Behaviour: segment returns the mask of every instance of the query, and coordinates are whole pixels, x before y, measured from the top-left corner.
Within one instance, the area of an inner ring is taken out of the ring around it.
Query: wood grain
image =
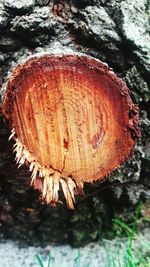
[[[126,84],[120,79],[109,69],[107,65],[90,57],[79,55],[65,55],[61,56],[53,55],[46,55],[39,57],[34,57],[17,67],[9,80],[3,106],[3,111],[5,118],[9,121],[11,129],[14,129],[15,135],[17,139],[23,146],[25,150],[29,152],[33,162],[38,162],[37,172],[40,172],[39,168],[51,169],[51,173],[57,172],[66,181],[70,178],[77,184],[102,179],[113,170],[119,166],[130,154],[135,144],[135,137],[139,136],[138,123],[138,111],[137,106],[133,104],[129,96]],[[31,160],[26,157],[26,160],[31,163]]]

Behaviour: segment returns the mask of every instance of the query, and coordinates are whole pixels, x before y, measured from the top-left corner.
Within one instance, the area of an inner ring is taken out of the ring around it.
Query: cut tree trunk
[[[89,56],[74,53],[69,55],[46,55],[32,57],[27,60],[16,67],[5,86],[7,88],[3,105],[3,112],[5,119],[9,122],[12,133],[10,138],[14,138],[15,142],[14,149],[16,153],[16,161],[20,166],[25,163],[29,165],[29,169],[32,173],[32,184],[41,191],[43,197],[47,203],[55,204],[59,199],[59,194],[60,184],[69,208],[73,208],[74,194],[82,192],[84,182],[90,182],[104,179],[110,172],[118,167],[129,157],[134,146],[136,138],[140,136],[140,132],[138,128],[138,110],[137,105],[133,104],[130,98],[126,84],[112,72],[106,64]]]

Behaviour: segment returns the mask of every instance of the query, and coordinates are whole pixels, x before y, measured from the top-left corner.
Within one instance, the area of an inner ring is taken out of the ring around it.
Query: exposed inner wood
[[[73,183],[72,188],[78,187],[78,183],[80,188],[82,183],[101,179],[122,163],[129,154],[135,143],[131,135],[131,131],[129,127],[129,102],[128,95],[122,93],[118,84],[114,80],[110,78],[112,74],[108,75],[109,71],[105,72],[99,70],[95,67],[91,68],[88,64],[84,64],[84,60],[79,60],[77,57],[71,58],[53,60],[53,57],[44,57],[41,59],[34,58],[22,66],[15,70],[14,74],[8,85],[8,92],[4,104],[4,114],[9,120],[18,141],[22,146],[25,151],[30,153],[30,157],[24,156],[29,163],[38,162],[36,175],[42,167],[50,171],[48,175],[58,174],[55,180],[63,178],[61,185],[65,188],[66,184],[70,178]],[[48,178],[42,174],[42,178],[53,180],[53,189],[56,185],[58,193],[59,187],[52,177]],[[58,195],[52,199],[58,201]],[[71,194],[73,199],[74,196],[70,189]],[[10,99],[12,100],[10,105]],[[46,190],[46,184],[44,190]]]

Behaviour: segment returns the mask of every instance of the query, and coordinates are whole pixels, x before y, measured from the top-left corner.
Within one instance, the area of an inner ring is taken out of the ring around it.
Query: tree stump
[[[26,61],[17,66],[10,76],[6,85],[6,92],[3,104],[3,113],[5,118],[8,122],[12,131],[10,138],[14,138],[15,141],[14,150],[16,154],[16,162],[20,165],[27,163],[32,174],[32,184],[41,191],[43,197],[47,203],[54,204],[59,201],[59,194],[60,184],[69,208],[73,208],[74,194],[82,192],[84,183],[103,179],[113,170],[125,161],[130,155],[135,144],[135,140],[140,134],[138,127],[138,110],[137,105],[133,104],[130,98],[126,84],[119,78],[114,73],[106,64],[89,56],[80,54],[60,55],[50,55],[46,54],[32,57]]]

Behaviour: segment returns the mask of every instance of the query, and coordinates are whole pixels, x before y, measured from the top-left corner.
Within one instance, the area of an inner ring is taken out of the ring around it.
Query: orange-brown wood
[[[46,56],[34,57],[30,59],[16,68],[9,80],[3,106],[3,112],[5,117],[9,122],[17,143],[16,148],[18,162],[23,158],[20,163],[27,161],[33,165],[34,172],[33,176],[34,180],[37,174],[45,179],[48,177],[56,176],[52,181],[52,189],[55,185],[54,180],[61,180],[62,187],[68,186],[68,179],[74,183],[70,188],[69,193],[73,197],[73,191],[71,194],[71,188],[75,189],[75,184],[81,188],[84,182],[89,182],[102,179],[108,174],[122,163],[129,155],[135,143],[135,137],[139,135],[138,124],[138,113],[137,106],[133,104],[129,96],[126,84],[120,79],[103,63],[90,57],[79,55],[65,55],[61,56],[53,55],[44,55]],[[49,202],[58,200],[58,195],[56,198],[52,197]],[[47,183],[44,190],[48,190]]]

